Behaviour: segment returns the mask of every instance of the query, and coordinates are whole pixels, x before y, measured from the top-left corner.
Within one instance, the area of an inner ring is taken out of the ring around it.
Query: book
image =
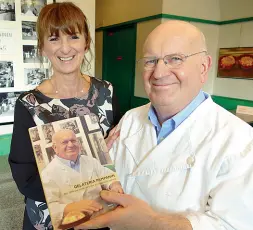
[[[100,196],[100,191],[105,190],[111,190],[115,192],[124,193],[108,151],[106,144],[99,125],[97,116],[93,114],[78,117],[70,118],[45,124],[38,125],[29,129],[30,137],[37,165],[51,218],[54,229],[67,229],[72,228],[90,219],[116,208],[116,204],[109,204],[102,200]]]

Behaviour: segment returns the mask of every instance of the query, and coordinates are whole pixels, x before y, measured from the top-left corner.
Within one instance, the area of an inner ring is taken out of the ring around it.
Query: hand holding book
[[[80,201],[67,204],[64,210],[64,216],[65,216],[70,212],[74,211],[81,212],[86,212],[91,216],[93,213],[98,211],[102,209],[103,208],[101,204],[94,200],[80,200]]]

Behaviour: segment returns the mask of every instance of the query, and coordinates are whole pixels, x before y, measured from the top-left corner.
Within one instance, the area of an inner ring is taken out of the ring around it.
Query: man
[[[151,103],[127,112],[120,122],[120,136],[114,144],[111,152],[125,192],[133,195],[118,194],[105,191],[100,194],[104,200],[120,204],[121,208],[92,220],[80,226],[80,228],[94,228],[108,226],[115,230],[119,229],[184,230],[253,230],[253,129],[248,125],[213,102],[210,96],[201,90],[203,84],[207,81],[207,77],[212,61],[207,51],[204,35],[195,27],[189,23],[177,21],[168,21],[158,26],[148,37],[144,45],[144,58],[138,63],[142,63],[144,86]]]
[[[99,194],[102,189],[112,190],[113,191],[123,193],[122,187],[118,181],[112,181],[105,183],[102,186],[98,183],[93,182],[98,178],[104,178],[108,176],[114,175],[114,172],[107,168],[101,165],[99,161],[90,156],[79,155],[80,147],[76,135],[72,130],[66,129],[62,129],[55,133],[52,138],[52,146],[56,154],[55,158],[42,170],[42,181],[51,215],[51,219],[53,220],[53,224],[58,225],[60,222],[63,216],[72,211],[83,211],[87,212],[91,215],[99,211],[103,213],[102,208],[106,209],[106,204],[100,199]]]

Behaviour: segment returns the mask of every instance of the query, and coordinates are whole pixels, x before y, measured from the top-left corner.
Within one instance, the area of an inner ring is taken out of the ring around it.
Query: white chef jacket
[[[147,202],[156,210],[164,213],[175,212],[184,214],[191,223],[193,230],[253,230],[253,131],[252,127],[213,102],[210,97],[198,106],[188,118],[158,145],[155,129],[148,118],[149,104],[131,110],[126,113],[119,124],[120,136],[111,149],[110,154],[115,163],[116,169],[125,192],[133,195]]]
[[[53,221],[54,227],[58,225],[62,219],[64,209],[66,205],[70,203],[75,202],[82,200],[98,200],[102,206],[103,204],[105,209],[107,204],[101,203],[103,199],[100,199],[100,192],[102,188],[99,184],[83,190],[81,186],[83,182],[85,182],[93,180],[110,175],[115,174],[113,171],[101,165],[99,161],[92,157],[81,155],[79,159],[80,165],[80,173],[62,162],[56,157],[42,170],[41,177],[42,181],[44,190],[52,221]],[[104,189],[109,189],[110,183],[102,185]]]

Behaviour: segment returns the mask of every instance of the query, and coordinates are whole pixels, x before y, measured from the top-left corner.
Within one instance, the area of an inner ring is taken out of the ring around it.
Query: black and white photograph
[[[14,77],[13,66],[13,62],[9,61],[0,61],[0,88],[3,88],[14,87]]]
[[[15,0],[0,0],[0,22],[1,20],[8,21],[14,21],[16,20],[15,13]]]
[[[90,116],[85,116],[86,121],[87,125],[89,131],[99,130],[100,128],[100,127],[98,123],[98,117],[96,115],[91,113],[91,114],[88,115]]]
[[[38,158],[39,163],[43,162],[43,156],[41,148],[42,147],[38,144],[39,145],[34,145],[34,151],[36,155],[37,160]]]
[[[46,4],[46,0],[21,0],[21,14],[24,16],[38,16],[41,10]]]
[[[87,152],[85,150],[83,141],[82,137],[77,137],[78,143],[79,141],[80,151],[80,155],[86,155],[87,157]]]
[[[109,155],[109,153],[107,149],[106,145],[103,139],[104,139],[101,133],[102,132],[97,132],[89,134],[89,138],[91,142],[93,150],[97,154],[96,158],[99,160],[102,165],[112,164],[112,161]]]
[[[47,124],[46,124],[42,126],[42,130],[45,138],[46,143],[51,143],[52,141],[52,137],[55,132],[53,127],[51,123]]]
[[[90,119],[92,124],[98,123],[99,121],[99,120],[96,114],[90,113],[89,116],[90,114]]]
[[[4,117],[10,117],[11,120],[8,120],[8,122],[12,122],[13,121],[14,111],[15,104],[17,99],[22,92],[8,92],[4,93],[0,93],[0,123],[3,122],[1,118]],[[6,122],[5,120],[4,122]]]
[[[36,157],[36,160],[39,168],[44,168],[45,166],[44,158],[45,156],[42,150],[43,150],[41,144],[37,144],[37,143],[33,145],[33,150]]]
[[[37,51],[37,46],[33,45],[23,45],[23,62],[26,63],[41,63],[40,58]]]
[[[26,86],[36,86],[40,84],[43,81],[47,79],[48,79],[48,69],[34,68],[25,68],[24,71],[25,82],[24,82]]]
[[[22,21],[22,39],[25,40],[37,40],[36,26],[36,22],[28,21]]]
[[[30,137],[32,141],[32,142],[36,142],[40,140],[39,133],[38,134],[38,129],[36,126],[35,128],[31,129],[30,133]]]
[[[60,124],[60,128],[63,129],[69,129],[71,130],[76,134],[80,133],[77,123],[74,119],[73,121],[68,121],[64,123]]]

